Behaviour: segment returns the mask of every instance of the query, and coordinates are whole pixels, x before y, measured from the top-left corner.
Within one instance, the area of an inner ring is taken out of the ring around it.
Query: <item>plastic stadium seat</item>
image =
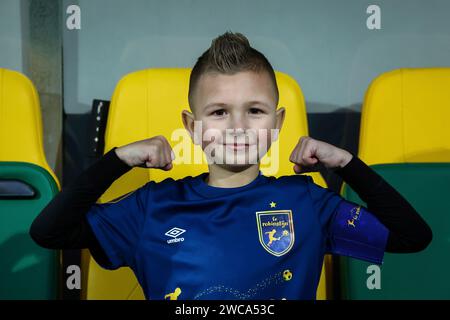
[[[450,96],[450,68],[418,68],[416,69],[400,69],[385,73],[374,80],[366,93],[362,110],[361,127],[358,156],[382,176],[407,199],[429,224],[433,231],[433,241],[426,250],[413,254],[385,254],[385,261],[381,268],[381,289],[368,290],[366,283],[368,277],[367,268],[369,264],[355,260],[342,258],[341,278],[343,297],[350,299],[450,299],[450,276],[447,272],[450,268],[450,216],[448,212],[448,196],[450,192]],[[363,203],[354,191],[344,185],[343,194],[348,200],[361,204]]]
[[[189,110],[187,99],[190,69],[177,69],[149,69],[132,73],[124,77],[117,85],[111,103],[105,135],[105,153],[116,146],[124,145],[134,141],[145,139],[157,135],[164,135],[169,141],[173,147],[181,139],[187,139],[193,153],[195,148],[201,148],[190,143],[190,136],[184,128],[182,122],[181,113],[183,109]],[[262,160],[262,172],[267,175],[293,175],[293,164],[289,162],[289,156],[301,135],[308,135],[306,114],[303,95],[295,80],[285,74],[278,72],[276,73],[280,94],[279,106],[285,106],[287,114],[283,128],[280,133],[280,139],[272,146],[271,151],[280,149],[280,170],[275,172],[265,163],[270,153]],[[82,295],[84,299],[144,299],[143,293],[131,269],[123,268],[113,271],[103,270],[91,257],[88,250],[83,250],[83,278]],[[167,172],[160,170],[150,170],[142,168],[134,168],[129,172],[113,183],[100,199],[98,203],[104,203],[140,187],[150,180],[159,181],[169,177],[176,179],[182,178],[189,175],[194,176],[203,172],[207,171],[207,164],[177,164],[176,159],[174,168]],[[327,272],[323,271],[318,293],[318,299],[324,299],[330,295],[331,291],[329,285],[332,283],[325,278],[330,276],[331,266],[331,257],[327,257],[325,265]],[[324,181],[319,173],[312,173],[313,178],[318,184],[325,186]]]
[[[52,250],[48,250],[38,247],[29,236],[28,231],[33,220],[51,199],[58,193],[59,185],[57,178],[49,167],[45,158],[43,146],[41,114],[38,96],[32,83],[20,73],[0,68],[0,257],[0,299],[57,299],[58,253]]]

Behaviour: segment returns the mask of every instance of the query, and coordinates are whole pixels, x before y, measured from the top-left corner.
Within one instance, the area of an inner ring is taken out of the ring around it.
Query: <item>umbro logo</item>
[[[185,232],[186,232],[186,230],[176,227],[174,227],[165,233],[165,235],[174,238],[172,239],[167,240],[167,241],[168,244],[185,241],[184,240],[184,238],[178,238],[178,236],[179,236]]]

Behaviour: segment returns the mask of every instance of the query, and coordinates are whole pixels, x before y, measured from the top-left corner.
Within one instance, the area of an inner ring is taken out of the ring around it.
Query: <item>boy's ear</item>
[[[281,107],[276,110],[276,130],[277,128],[280,132],[282,127],[282,126],[284,122],[286,111],[284,107]]]
[[[185,128],[189,133],[194,144],[196,140],[194,136],[195,132],[194,131],[195,118],[193,114],[190,112],[186,110],[183,110],[182,113],[182,121]]]

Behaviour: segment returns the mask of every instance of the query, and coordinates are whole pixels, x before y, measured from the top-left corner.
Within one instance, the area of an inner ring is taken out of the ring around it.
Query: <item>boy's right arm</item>
[[[33,240],[40,246],[51,249],[74,249],[89,248],[96,257],[101,260],[107,259],[86,218],[86,214],[89,210],[114,181],[135,166],[168,170],[172,168],[173,153],[169,144],[165,138],[161,136],[135,142],[119,148],[114,148],[83,172],[76,179],[53,198],[35,219],[30,228],[29,233]]]

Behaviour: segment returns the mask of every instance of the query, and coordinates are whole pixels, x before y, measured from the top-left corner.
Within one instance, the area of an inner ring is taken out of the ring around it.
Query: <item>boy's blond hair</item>
[[[212,40],[211,46],[199,57],[191,72],[190,78],[188,98],[191,109],[193,108],[192,96],[199,79],[204,73],[218,73],[231,75],[243,71],[266,72],[272,80],[277,104],[279,95],[274,71],[270,63],[264,55],[250,46],[248,39],[241,33],[227,32]]]

